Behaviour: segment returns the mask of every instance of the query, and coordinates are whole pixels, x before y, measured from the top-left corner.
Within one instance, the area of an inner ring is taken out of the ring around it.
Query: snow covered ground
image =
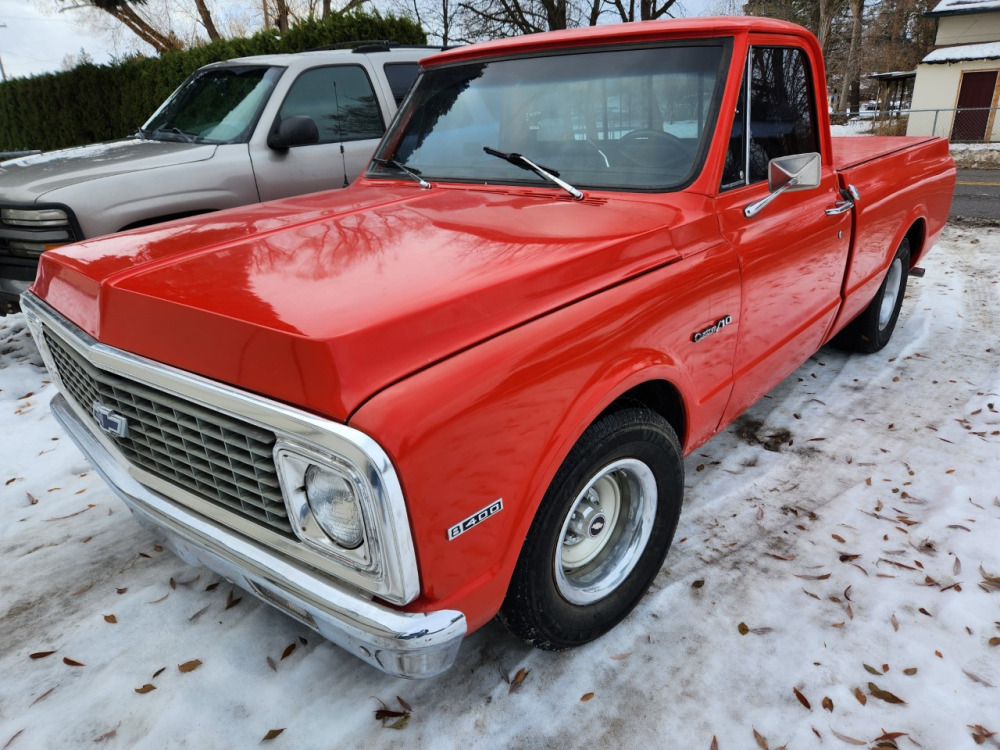
[[[951,228],[926,262],[926,278],[912,279],[900,324],[888,349],[867,357],[823,349],[731,427],[687,459],[687,500],[674,546],[651,592],[623,624],[597,643],[563,654],[532,651],[492,624],[468,637],[452,670],[436,679],[413,682],[383,676],[266,605],[162,551],[97,477],[47,412],[52,392],[19,315],[0,324],[0,748],[127,747],[481,747],[647,747],[687,749],[921,747],[930,750],[999,745],[1000,687],[1000,241],[1000,230]],[[398,714],[378,721],[383,704]]]

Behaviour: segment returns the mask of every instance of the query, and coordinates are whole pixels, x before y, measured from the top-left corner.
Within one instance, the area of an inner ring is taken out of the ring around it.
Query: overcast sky
[[[82,47],[95,63],[109,62],[115,54],[113,43],[110,39],[88,31],[74,22],[73,14],[81,12],[71,10],[60,13],[45,14],[30,0],[0,0],[0,60],[8,78],[38,74],[61,70],[66,55],[79,55]],[[716,0],[681,0],[687,15],[702,15],[714,5],[720,5]]]

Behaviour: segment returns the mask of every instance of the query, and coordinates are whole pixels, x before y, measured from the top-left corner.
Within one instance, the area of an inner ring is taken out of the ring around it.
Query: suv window
[[[402,63],[386,63],[383,69],[395,101],[398,106],[412,86],[419,72],[419,64],[415,62],[404,62]]]
[[[811,79],[805,55],[800,49],[784,47],[753,47],[751,53],[749,107],[746,106],[746,80],[743,85],[731,133],[729,149],[722,181],[722,190],[767,180],[768,161],[777,157],[818,151]],[[747,109],[749,113],[749,145],[744,137]]]
[[[325,143],[380,138],[384,131],[384,124],[372,86],[366,72],[362,67],[354,65],[340,65],[309,69],[302,73],[292,85],[279,111],[279,117],[284,118],[297,115],[306,115],[314,120],[319,131],[319,143]]]

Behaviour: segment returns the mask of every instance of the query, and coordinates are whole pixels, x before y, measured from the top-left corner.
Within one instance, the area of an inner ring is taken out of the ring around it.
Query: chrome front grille
[[[130,463],[192,493],[209,502],[264,525],[290,538],[294,538],[285,507],[273,459],[275,436],[272,432],[121,376],[98,369],[76,354],[74,350],[46,331],[45,340],[67,394],[99,427],[95,406],[124,417],[128,423],[124,436],[107,434]]]

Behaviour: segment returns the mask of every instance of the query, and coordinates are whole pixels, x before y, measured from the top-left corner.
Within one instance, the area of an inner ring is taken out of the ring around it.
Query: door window
[[[749,105],[746,101],[747,80],[744,83],[734,120],[721,189],[727,189],[766,180],[769,160],[779,157],[818,151],[813,94],[809,69],[804,53],[800,49],[785,47],[753,47],[750,52]],[[742,135],[749,132],[748,140]]]
[[[281,107],[278,117],[283,118],[298,115],[306,115],[314,120],[319,131],[319,143],[327,143],[380,138],[384,131],[384,125],[375,94],[366,72],[362,67],[353,64],[309,69],[302,73],[292,85]]]

